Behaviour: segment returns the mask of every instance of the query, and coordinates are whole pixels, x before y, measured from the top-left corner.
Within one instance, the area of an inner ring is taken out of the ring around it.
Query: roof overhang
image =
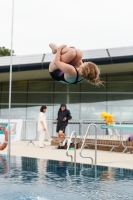
[[[83,53],[83,62],[88,62],[90,61],[95,63],[100,66],[101,70],[101,74],[117,73],[128,72],[133,72],[133,47],[125,47],[123,48],[106,49],[96,50],[92,50],[82,51]],[[38,54],[40,55],[19,56],[13,56],[12,65],[12,73],[13,71],[12,79],[13,81],[20,80],[41,79],[51,78],[48,71],[49,63],[54,59],[55,55],[51,54]],[[8,81],[9,79],[10,65],[10,57],[1,57],[0,60],[0,80],[1,82]]]

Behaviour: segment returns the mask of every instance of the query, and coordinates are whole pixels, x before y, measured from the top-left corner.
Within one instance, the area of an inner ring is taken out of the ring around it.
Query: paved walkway
[[[70,162],[70,157],[67,157],[66,154],[66,150],[55,149],[54,146],[49,146],[51,145],[47,142],[45,142],[45,148],[39,148],[38,145],[38,141],[34,141],[35,147],[31,142],[27,147],[28,141],[18,141],[16,142],[11,143],[11,155],[22,156],[27,157],[31,157],[45,159],[55,160],[66,161]],[[97,164],[100,165],[113,167],[124,168],[133,169],[133,154],[128,154],[126,153],[122,154],[122,153],[102,151],[98,150],[97,153]],[[76,152],[77,152],[77,154],[76,159],[78,163],[85,163],[89,164],[91,163],[90,159],[86,158],[81,158],[79,154],[80,150],[79,148]],[[86,149],[82,151],[84,156],[89,156],[93,158],[95,160],[94,154],[95,156],[95,152],[94,150],[90,150]],[[0,150],[0,154],[7,154],[7,147],[5,150],[1,151]],[[69,154],[73,154],[74,152],[73,150],[69,150]]]

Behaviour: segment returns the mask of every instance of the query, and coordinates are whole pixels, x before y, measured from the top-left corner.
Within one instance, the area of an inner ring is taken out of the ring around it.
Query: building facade
[[[83,51],[83,61],[92,61],[99,65],[101,69],[101,79],[104,81],[102,86],[93,86],[86,82],[82,82],[81,84],[71,85],[63,84],[53,80],[49,75],[48,70],[48,65],[53,58],[53,54],[47,54],[27,56],[14,56],[13,59],[12,85],[11,108],[11,119],[37,119],[38,113],[41,105],[46,104],[48,108],[47,111],[47,119],[56,119],[59,107],[62,102],[67,104],[68,109],[70,109],[73,119],[77,119],[84,120],[82,119],[96,120],[101,119],[100,113],[104,111],[114,114],[116,120],[123,121],[133,121],[133,51],[133,47],[128,48],[121,48],[87,51]],[[0,118],[8,119],[9,86],[10,57],[1,57],[0,60]]]

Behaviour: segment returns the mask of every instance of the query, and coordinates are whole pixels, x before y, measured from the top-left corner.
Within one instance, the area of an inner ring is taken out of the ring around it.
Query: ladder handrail
[[[71,164],[73,161],[73,156],[68,154],[68,149],[69,151],[70,144],[73,134],[75,134],[75,144],[74,149],[75,147],[74,152],[74,163],[76,163],[76,132],[74,130],[71,134],[69,142],[67,147],[66,154],[66,155],[71,157]]]
[[[93,164],[93,158],[92,157],[84,156],[82,155],[82,151],[85,146],[85,142],[87,135],[89,132],[91,126],[95,126],[95,131],[96,129],[95,134],[95,166],[97,163],[97,128],[96,124],[89,124],[88,128],[87,129],[86,133],[84,137],[84,140],[83,140],[80,153],[79,153],[82,158],[90,158],[92,162],[92,166]]]

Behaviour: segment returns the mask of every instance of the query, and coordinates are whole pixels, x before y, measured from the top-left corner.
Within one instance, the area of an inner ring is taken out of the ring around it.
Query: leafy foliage
[[[11,54],[11,50],[4,47],[0,47],[0,57],[5,56],[10,56]],[[12,51],[12,56],[14,53],[14,51]]]

